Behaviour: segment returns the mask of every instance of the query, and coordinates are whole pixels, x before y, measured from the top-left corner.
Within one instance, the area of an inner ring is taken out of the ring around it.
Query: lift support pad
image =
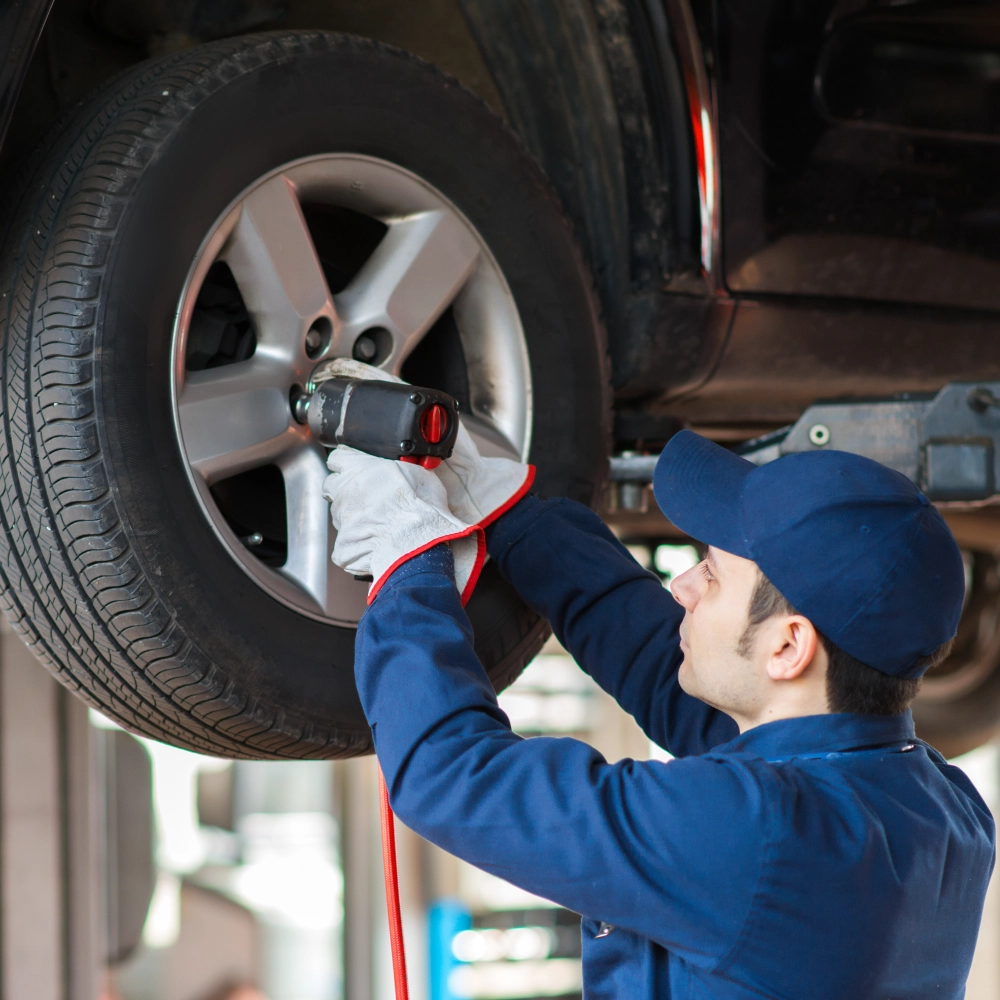
[[[742,445],[736,452],[759,466],[785,455],[820,450],[839,450],[866,456],[909,477],[932,501],[986,501],[1000,492],[1000,382],[949,384],[936,393],[908,393],[885,399],[818,402],[809,407],[795,424]],[[658,455],[630,455],[611,458],[610,480],[623,484],[650,483]],[[623,498],[634,491],[622,490]]]

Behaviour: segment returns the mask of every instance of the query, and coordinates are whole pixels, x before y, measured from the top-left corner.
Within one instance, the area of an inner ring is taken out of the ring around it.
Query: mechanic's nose
[[[672,580],[670,584],[670,589],[673,596],[684,609],[689,612],[693,611],[701,595],[700,577],[697,566],[684,572]]]

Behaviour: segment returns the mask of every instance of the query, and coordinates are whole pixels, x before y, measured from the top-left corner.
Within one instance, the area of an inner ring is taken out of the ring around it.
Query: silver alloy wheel
[[[172,395],[176,433],[192,485],[212,528],[242,569],[270,595],[298,612],[336,625],[355,625],[364,611],[367,587],[330,563],[334,534],[321,488],[326,475],[326,452],[292,416],[289,397],[294,386],[304,386],[317,365],[333,357],[351,357],[358,337],[367,334],[381,345],[375,362],[394,375],[441,315],[451,306],[468,369],[470,408],[461,419],[484,453],[525,459],[530,446],[532,399],[528,353],[516,304],[500,268],[482,238],[456,206],[418,176],[387,161],[354,154],[330,154],[291,162],[263,177],[237,196],[208,233],[190,270],[180,301],[173,332]],[[230,269],[253,326],[257,346],[250,358],[198,371],[187,371],[188,336],[198,296],[210,268],[220,260]],[[236,535],[212,494],[212,487],[229,477],[264,466],[277,466],[284,484],[288,556],[280,568],[267,565]],[[301,206],[308,203],[351,210],[383,223],[387,230],[369,257],[340,292],[331,294]]]

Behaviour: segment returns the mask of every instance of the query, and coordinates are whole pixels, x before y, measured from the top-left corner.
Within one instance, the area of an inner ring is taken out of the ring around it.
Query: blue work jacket
[[[581,914],[585,997],[757,1000],[927,1000],[963,997],[994,854],[994,826],[990,812],[964,773],[914,738],[911,717],[835,714],[774,721],[740,734],[732,719],[683,693],[677,683],[679,607],[654,576],[642,570],[595,515],[572,501],[527,497],[490,530],[489,552],[525,601],[546,618],[575,660],[676,760],[608,763],[592,747],[571,738],[516,737],[474,652],[472,630],[452,581],[450,552],[440,546],[398,568],[363,617],[357,635],[355,676],[395,811],[410,828],[468,862]]]

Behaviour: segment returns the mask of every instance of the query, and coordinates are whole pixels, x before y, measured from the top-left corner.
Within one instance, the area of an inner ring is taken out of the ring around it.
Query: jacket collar
[[[807,753],[823,753],[844,751],[914,739],[912,714],[908,711],[900,715],[886,716],[841,713],[835,714],[806,716],[780,720],[760,725],[741,734],[729,742],[712,748],[711,755],[736,755],[759,758],[785,758]]]

